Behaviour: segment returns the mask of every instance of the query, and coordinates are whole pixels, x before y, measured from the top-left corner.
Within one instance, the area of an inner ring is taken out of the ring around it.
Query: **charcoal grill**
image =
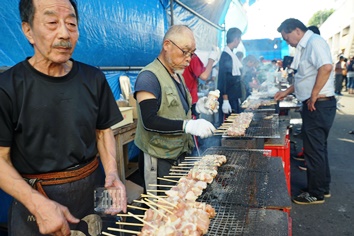
[[[228,161],[218,169],[218,174],[213,181],[205,190],[198,200],[216,206],[217,204],[234,205],[238,205],[250,207],[276,209],[291,209],[291,204],[286,185],[283,167],[281,158],[267,157],[264,154],[264,150],[242,150],[225,147],[213,147],[206,150],[204,155],[215,154],[225,155]]]
[[[220,236],[227,235],[288,235],[288,215],[283,210],[291,208],[290,198],[287,191],[281,159],[279,158],[267,157],[268,153],[264,150],[241,150],[228,147],[211,147],[204,152],[203,155],[214,154],[225,155],[227,158],[227,162],[218,168],[218,174],[212,182],[198,199],[198,201],[204,202],[213,206],[217,213],[216,217],[211,220],[208,235],[216,235]]]
[[[273,235],[283,236],[288,235],[288,214],[282,210],[291,208],[290,196],[288,196],[281,159],[270,157],[270,151],[253,149],[249,150],[242,150],[229,147],[210,147],[202,155],[210,155],[217,154],[226,156],[227,162],[218,168],[218,173],[211,184],[209,184],[197,201],[209,204],[215,209],[216,215],[211,221],[207,235],[212,236],[233,236],[244,235],[248,236]]]

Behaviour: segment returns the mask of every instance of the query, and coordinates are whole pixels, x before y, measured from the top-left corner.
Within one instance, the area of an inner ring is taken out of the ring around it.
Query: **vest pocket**
[[[178,104],[177,95],[174,93],[172,88],[165,88],[166,92],[166,96],[168,103],[169,108],[171,106],[177,106]]]

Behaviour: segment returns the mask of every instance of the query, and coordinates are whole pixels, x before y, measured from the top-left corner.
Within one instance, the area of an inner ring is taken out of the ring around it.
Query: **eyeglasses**
[[[194,52],[186,51],[181,48],[171,40],[168,40],[179,49],[180,49],[184,56],[185,57],[191,57],[191,58],[195,55],[194,51],[196,50],[192,51]]]

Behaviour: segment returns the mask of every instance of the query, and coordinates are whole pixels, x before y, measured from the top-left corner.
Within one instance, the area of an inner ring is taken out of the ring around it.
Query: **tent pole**
[[[174,20],[173,7],[173,0],[170,0],[170,5],[171,19],[171,26],[175,25],[174,24]]]

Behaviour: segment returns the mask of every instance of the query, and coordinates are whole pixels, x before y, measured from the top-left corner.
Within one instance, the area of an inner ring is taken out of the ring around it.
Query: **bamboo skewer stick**
[[[136,226],[140,226],[141,227],[145,225],[143,224],[134,223],[126,222],[116,222],[117,225],[123,225]]]
[[[224,133],[226,131],[224,130],[217,130],[213,132],[215,133],[213,134],[218,133]]]
[[[176,169],[185,169],[190,167],[187,166],[173,166],[171,169],[171,170]]]
[[[162,190],[152,189],[148,190],[150,189],[145,190],[148,192],[166,192],[166,190]]]
[[[127,214],[117,214],[117,216],[124,217],[128,217],[131,215]],[[136,215],[135,213],[135,216],[140,217],[144,217],[144,215]]]
[[[202,157],[195,156],[191,156],[189,157],[185,157],[185,159],[202,159]]]
[[[171,209],[175,207],[174,205],[172,206],[168,206],[157,203],[158,200],[159,202],[159,199],[158,198],[153,201],[147,198],[144,198],[145,201],[152,203],[157,206],[162,208],[166,208]],[[167,202],[166,199],[165,201]]]
[[[103,231],[102,233],[103,235],[112,236],[116,236],[114,235]]]
[[[138,231],[128,230],[116,228],[109,227],[106,229],[113,231],[121,232],[126,233],[135,234],[139,234],[140,232]],[[105,233],[107,234],[104,235],[112,236],[112,234]]]
[[[168,176],[164,176],[164,178],[181,178],[181,176],[176,176],[170,175]]]
[[[178,181],[167,179],[159,177],[157,177],[157,179],[171,182],[175,182],[178,183]]]
[[[149,209],[145,208],[144,208],[136,206],[131,205],[127,205],[128,208],[131,208],[140,210],[144,210],[145,211]]]
[[[164,206],[163,206],[152,201],[148,199],[146,199],[149,203],[158,207],[162,209],[171,214],[173,214],[173,212],[172,212]],[[148,204],[147,202],[146,204]]]
[[[139,218],[140,217],[135,217],[132,213],[128,212],[128,214],[132,216],[143,223],[147,225],[148,225],[156,230],[159,229],[154,225],[153,225],[150,223],[144,220]]]
[[[162,212],[157,209],[153,206],[147,202],[144,203],[149,206],[149,207],[155,211],[160,215],[163,217],[167,217],[166,218],[168,217]]]
[[[160,197],[162,196],[157,196],[150,193],[147,194],[149,198],[150,197],[156,198],[162,201],[167,204],[171,205],[172,206],[175,208],[177,207],[177,205],[170,202],[162,198]]]
[[[154,187],[160,187],[171,188],[176,185],[165,185],[153,184],[149,184],[149,186]]]
[[[172,174],[177,177],[178,175],[179,177],[179,178],[183,176],[186,176],[186,174],[179,173],[171,172],[169,173]]]
[[[189,170],[173,169],[169,171],[172,172],[187,172],[188,174]]]

